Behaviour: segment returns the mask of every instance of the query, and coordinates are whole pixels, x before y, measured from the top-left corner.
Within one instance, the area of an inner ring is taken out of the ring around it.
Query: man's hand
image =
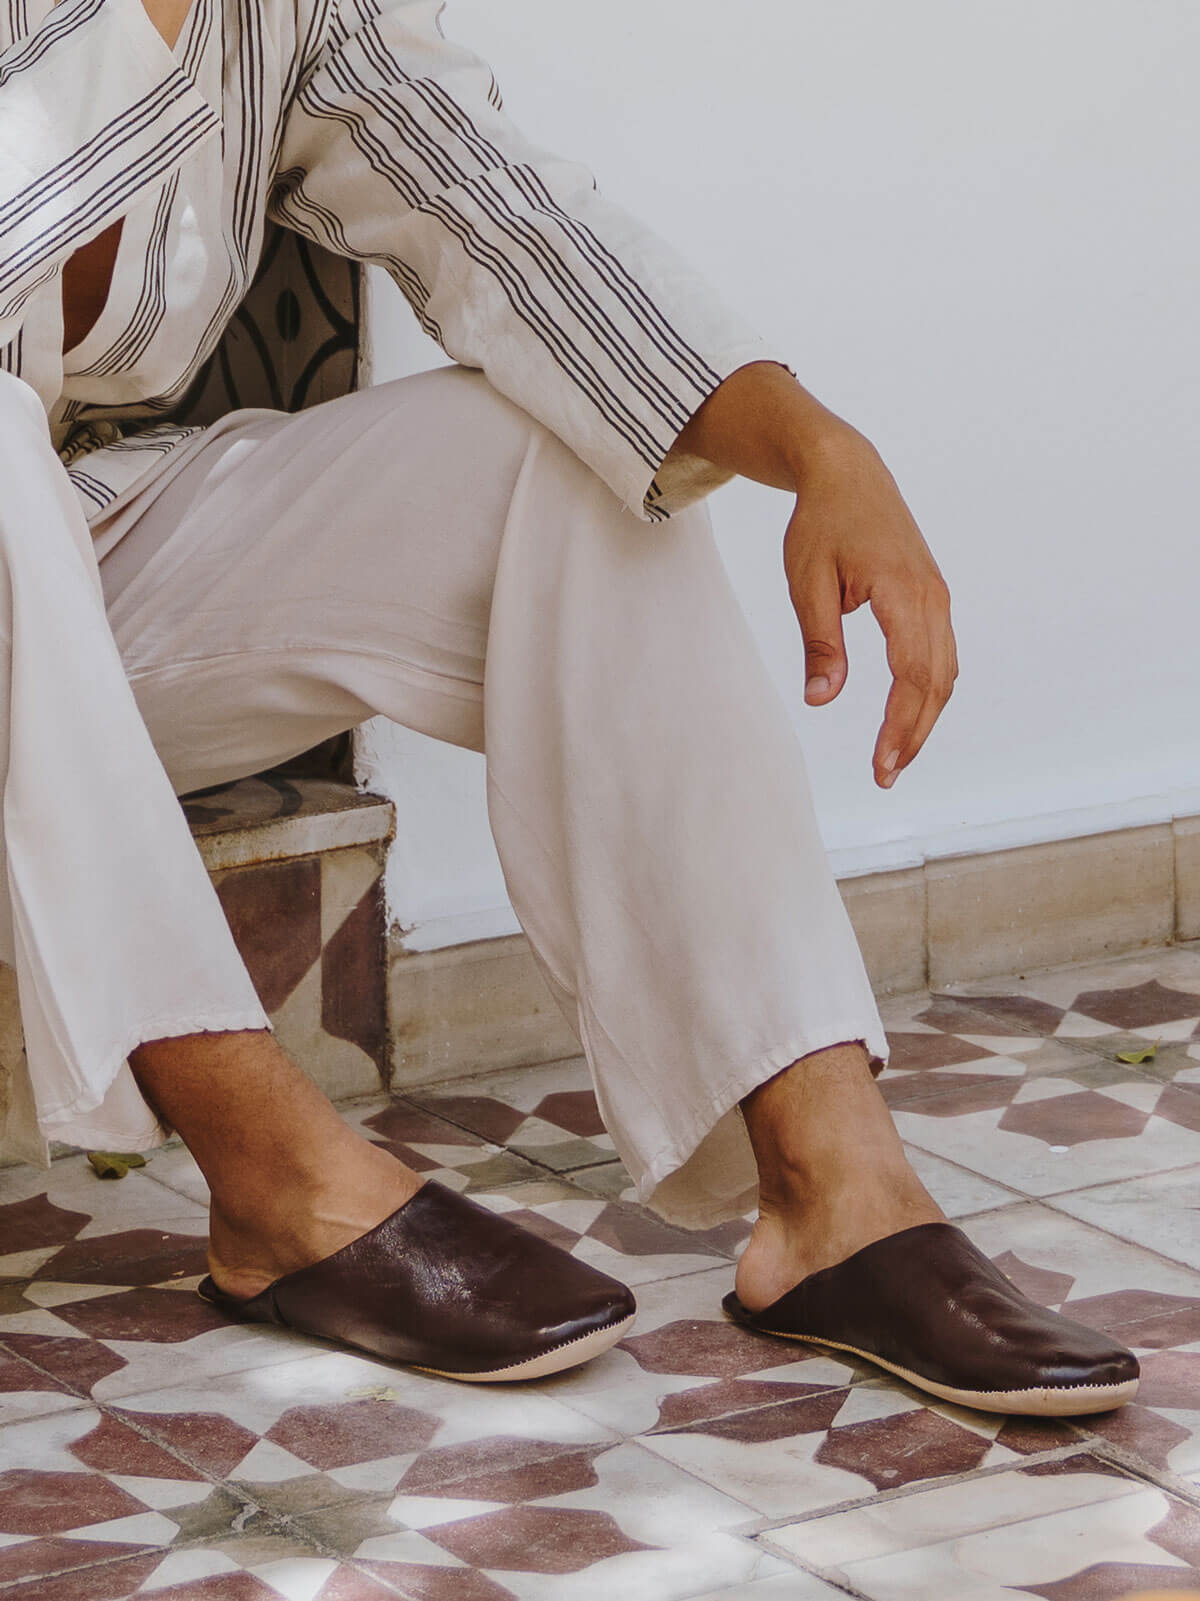
[[[958,668],[947,586],[889,471],[867,440],[817,402],[782,366],[757,362],[732,374],[707,400],[680,435],[673,450],[694,454],[764,483],[796,492],[797,502],[784,539],[784,567],[806,647],[806,701],[824,706],[838,696],[848,674],[841,618],[867,602],[883,632],[893,680],[873,756],[874,780],[886,789],[918,753],[951,694]]]

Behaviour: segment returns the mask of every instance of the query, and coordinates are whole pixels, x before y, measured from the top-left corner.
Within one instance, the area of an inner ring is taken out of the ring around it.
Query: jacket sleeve
[[[29,295],[59,269],[71,253],[123,215],[142,192],[162,182],[203,140],[220,130],[220,119],[177,62],[139,0],[64,0],[51,8],[39,26],[0,54],[0,345],[16,336]]]
[[[481,59],[442,36],[439,0],[344,0],[303,71],[288,110],[271,204],[273,218],[340,254],[381,264],[402,289],[424,328],[455,361],[482,369],[494,386],[556,433],[631,507],[649,521],[663,518],[731,476],[696,457],[678,455],[660,472],[665,455],[692,414],[726,376],[749,361],[771,359],[762,340],[735,315],[686,261],[633,216],[601,198],[587,169],[531,146],[504,114],[493,76]]]

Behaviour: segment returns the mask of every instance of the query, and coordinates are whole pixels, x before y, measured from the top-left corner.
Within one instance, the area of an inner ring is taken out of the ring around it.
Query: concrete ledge
[[[1200,936],[1200,816],[1027,846],[946,857],[841,879],[838,883],[876,993],[884,995],[1095,959],[1118,953]],[[394,1088],[579,1054],[580,1047],[542,979],[523,934],[413,955],[393,933],[388,963]]]
[[[1173,825],[1175,870],[1175,937],[1179,939],[1200,938],[1200,815],[1174,819]]]
[[[201,856],[210,872],[305,856],[390,839],[394,825],[394,809],[388,800],[360,793],[346,784],[319,778],[255,777],[188,796],[182,804]]]
[[[420,953],[403,951],[393,933],[388,965],[388,1009],[392,1048],[391,1090],[401,1092],[407,1087],[450,1079],[472,1073],[558,1060],[579,1054],[582,1046],[549,991],[523,933]]]
[[[927,863],[929,980],[939,985],[1097,958],[1171,940],[1176,931],[1174,843],[1172,825],[1166,823],[1077,839]]]

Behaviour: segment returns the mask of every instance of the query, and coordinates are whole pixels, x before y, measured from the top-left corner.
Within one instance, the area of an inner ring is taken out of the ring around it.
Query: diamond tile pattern
[[[638,1289],[639,1321],[620,1346],[582,1369],[528,1386],[478,1389],[387,1366],[285,1332],[227,1324],[192,1293],[204,1265],[206,1189],[186,1150],[168,1147],[119,1183],[101,1183],[79,1157],[0,1173],[0,1601],[112,1601],[134,1595],[218,1601],[608,1601],[616,1586],[628,1601],[825,1601],[848,1594],[864,1601],[1114,1601],[1132,1593],[1200,1590],[1200,949],[1176,949],[883,1003],[894,1056],[882,1082],[918,1169],[950,1213],[1028,1294],[1114,1333],[1140,1353],[1145,1377],[1136,1405],[1077,1423],[994,1417],[936,1403],[835,1352],[760,1339],[726,1322],[718,1307],[750,1220],[691,1235],[639,1208],[599,1118],[581,1059],[347,1104],[346,1119],[419,1170],[504,1212]],[[266,886],[281,902],[306,890],[290,880]]]

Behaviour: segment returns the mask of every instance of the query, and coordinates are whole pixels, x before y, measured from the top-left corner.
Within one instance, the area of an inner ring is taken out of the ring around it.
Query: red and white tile
[[[1003,1473],[774,1529],[765,1539],[770,1548],[814,1568],[868,1601],[1024,1601],[1031,1595],[1049,1601],[1116,1601],[1135,1592],[1193,1587],[1200,1557],[1200,1510],[1092,1455],[1080,1453],[1054,1461],[1024,1466]]]
[[[883,1083],[922,1177],[972,1237],[1033,1297],[1110,1331],[1138,1351],[1145,1377],[1134,1406],[1074,1423],[995,1418],[941,1405],[838,1353],[751,1336],[719,1310],[748,1221],[689,1235],[638,1207],[598,1119],[583,1063],[575,1061],[346,1106],[348,1121],[422,1171],[506,1213],[637,1288],[639,1321],[615,1350],[573,1372],[514,1389],[462,1387],[273,1330],[228,1324],[192,1293],[204,1265],[207,1190],[187,1151],[168,1147],[120,1182],[101,1182],[78,1156],[45,1172],[0,1171],[0,1601],[113,1601],[146,1593],[176,1601],[609,1601],[616,1585],[633,1601],[917,1601],[1114,1601],[1133,1591],[1200,1587],[1200,1264],[1195,1206],[1200,1150],[1200,951],[1178,950],[883,1002],[894,1058]],[[1122,1064],[1118,1055],[1151,1044],[1152,1060]]]

